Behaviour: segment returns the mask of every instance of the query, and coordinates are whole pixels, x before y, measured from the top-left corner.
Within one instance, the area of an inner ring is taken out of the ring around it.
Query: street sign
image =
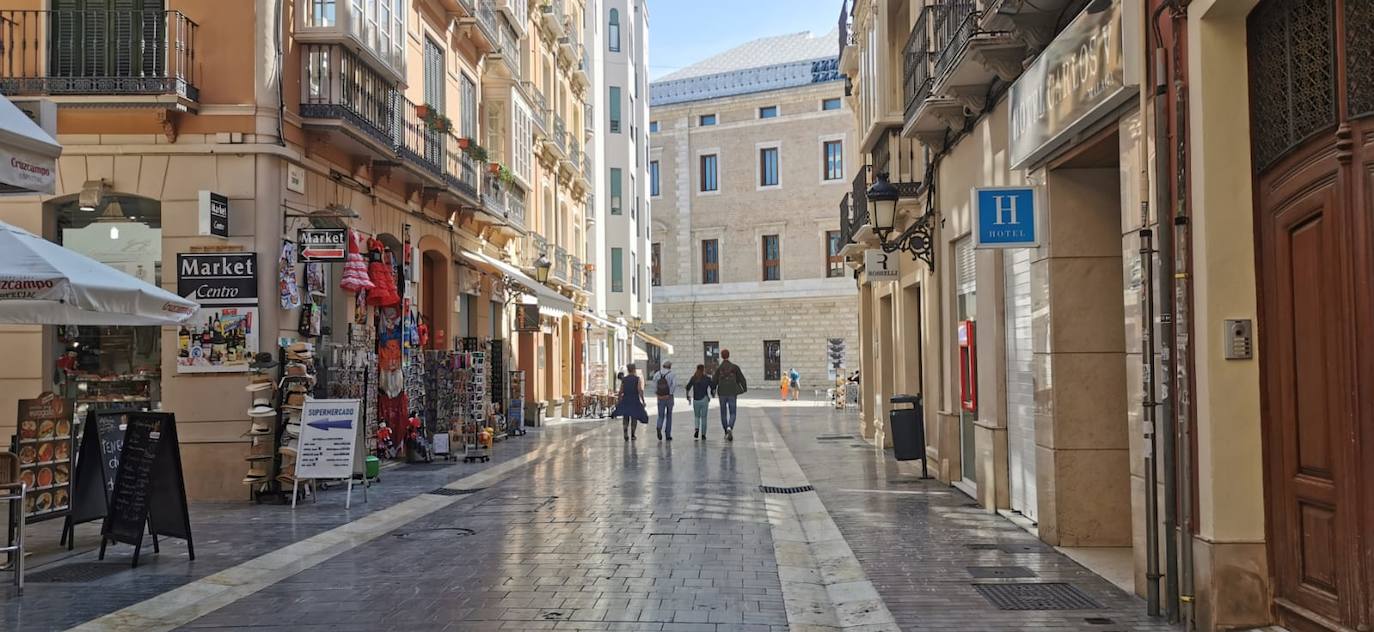
[[[319,229],[303,228],[298,230],[299,262],[331,262],[344,261],[346,257],[346,249],[348,237],[348,230],[344,228],[325,228]]]
[[[865,271],[868,281],[896,281],[900,275],[898,267],[899,260],[896,256],[878,249],[871,249],[864,251]]]
[[[199,234],[205,236],[212,236],[223,238],[229,238],[229,204],[226,196],[206,190],[200,190],[198,197],[199,225]]]
[[[1038,246],[1038,197],[1033,187],[974,187],[972,196],[975,206],[973,215],[975,224],[974,239],[975,247],[980,249],[1001,248],[1026,248]]]

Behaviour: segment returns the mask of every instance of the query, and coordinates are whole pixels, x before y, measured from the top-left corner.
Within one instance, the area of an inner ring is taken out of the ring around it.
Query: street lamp
[[[541,254],[534,264],[535,272],[535,277],[538,282],[542,284],[547,283],[552,265],[552,263],[545,254]]]
[[[864,194],[872,208],[872,224],[882,250],[889,253],[901,250],[909,252],[913,258],[925,261],[932,271],[935,269],[931,228],[933,214],[928,205],[927,212],[910,225],[898,236],[889,241],[889,237],[895,228],[897,203],[903,197],[913,197],[921,192],[920,183],[902,183],[906,186],[914,186],[917,190],[907,194],[889,181],[889,174],[885,172],[878,172],[874,183]]]

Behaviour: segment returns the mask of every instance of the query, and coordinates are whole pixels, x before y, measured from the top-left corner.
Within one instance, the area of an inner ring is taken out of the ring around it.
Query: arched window
[[[612,8],[609,12],[609,19],[608,36],[609,50],[612,52],[620,52],[620,28],[619,13],[617,9]]]

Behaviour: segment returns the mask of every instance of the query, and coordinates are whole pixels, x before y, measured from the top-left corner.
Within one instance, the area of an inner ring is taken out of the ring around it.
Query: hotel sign
[[[1107,9],[1096,12],[1083,11],[1054,39],[1012,86],[1010,92],[1010,152],[1012,169],[1024,168],[1042,159],[1064,142],[1134,96],[1137,82],[1125,51],[1132,50],[1123,37],[1133,34],[1135,29],[1123,27],[1122,0],[1114,0]]]

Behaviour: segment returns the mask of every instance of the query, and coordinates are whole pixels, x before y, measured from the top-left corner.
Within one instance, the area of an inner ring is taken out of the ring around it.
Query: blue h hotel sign
[[[1038,246],[1038,198],[1035,187],[978,187],[973,190],[974,210],[974,239],[976,248],[1021,248]]]

